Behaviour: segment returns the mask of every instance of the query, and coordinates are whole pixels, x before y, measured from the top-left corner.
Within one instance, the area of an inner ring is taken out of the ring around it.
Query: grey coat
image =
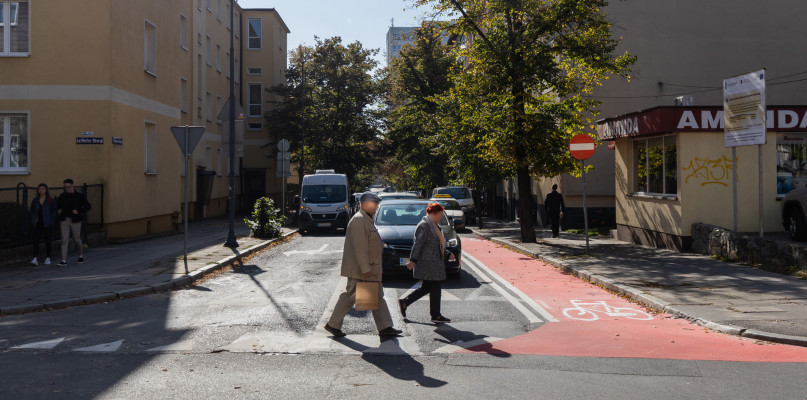
[[[429,225],[433,223],[425,216],[424,219],[417,225],[414,236],[414,242],[409,259],[416,260],[413,274],[416,279],[435,281],[442,281],[446,279],[446,274],[444,258],[445,254],[441,254],[441,246],[439,238],[435,234],[434,229]]]

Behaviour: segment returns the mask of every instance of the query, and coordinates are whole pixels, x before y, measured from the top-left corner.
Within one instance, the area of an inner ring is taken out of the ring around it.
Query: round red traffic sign
[[[584,134],[578,134],[571,139],[569,146],[569,151],[573,157],[579,160],[584,160],[589,158],[594,155],[595,147],[595,143],[593,139],[588,135]]]

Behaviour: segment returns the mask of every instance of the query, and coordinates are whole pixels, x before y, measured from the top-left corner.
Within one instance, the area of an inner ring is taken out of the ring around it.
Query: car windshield
[[[345,185],[304,185],[302,192],[302,201],[306,203],[333,203],[346,201],[347,197],[347,189]]]
[[[392,194],[379,194],[383,201],[383,199],[389,200],[398,199],[413,199],[417,198],[417,196],[412,194],[402,193],[394,193]]]
[[[435,194],[447,194],[451,196],[452,198],[457,199],[464,199],[466,198],[465,191],[461,188],[439,188],[435,190]]]
[[[399,204],[383,205],[383,201],[376,215],[376,225],[417,225],[426,214],[427,204]],[[440,225],[449,226],[448,221],[445,215]]]
[[[433,201],[438,203],[442,206],[447,210],[461,210],[461,207],[457,201],[453,200],[437,199],[433,199]]]

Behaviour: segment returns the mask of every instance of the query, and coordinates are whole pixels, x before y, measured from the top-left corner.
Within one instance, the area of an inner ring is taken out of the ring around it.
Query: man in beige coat
[[[354,307],[356,294],[356,286],[358,281],[372,281],[379,282],[379,308],[371,312],[381,336],[394,336],[401,335],[402,331],[395,329],[387,304],[383,297],[383,288],[380,283],[382,279],[382,262],[383,246],[373,220],[373,216],[377,210],[381,198],[376,194],[368,192],[360,197],[361,209],[351,219],[347,227],[346,231],[341,269],[341,275],[348,278],[346,289],[340,296],[334,308],[331,318],[324,328],[335,337],[344,337],[345,333],[341,329],[344,317]]]

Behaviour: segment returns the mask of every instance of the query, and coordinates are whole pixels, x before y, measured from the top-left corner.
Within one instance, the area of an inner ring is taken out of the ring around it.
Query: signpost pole
[[[184,214],[183,218],[184,228],[184,260],[185,274],[189,274],[187,258],[188,250],[187,252],[188,232],[188,208],[189,186],[189,126],[185,124],[185,132],[184,139],[185,147],[184,156],[185,160],[184,166],[185,170],[184,189]]]
[[[285,161],[286,151],[282,151],[283,158],[284,162],[282,164],[282,174],[281,180],[282,178],[281,193],[281,212],[284,217],[286,214],[285,202],[286,188],[286,168]]]
[[[588,226],[587,209],[586,186],[585,160],[581,160],[582,179],[583,199],[584,224],[586,244],[586,255],[590,254],[589,253],[589,235]]]
[[[732,146],[732,171],[733,193],[733,228],[734,232],[738,232],[738,194],[737,169],[737,165],[736,146]]]
[[[763,225],[764,221],[763,208],[763,146],[758,144],[759,180],[759,236],[763,238],[764,232]]]

